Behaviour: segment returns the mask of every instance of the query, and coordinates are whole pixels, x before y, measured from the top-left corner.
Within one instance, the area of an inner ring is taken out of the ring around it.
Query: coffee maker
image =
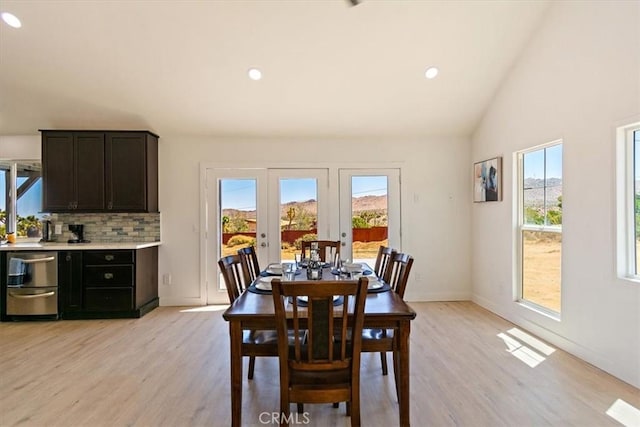
[[[42,237],[41,241],[44,242],[49,242],[53,241],[52,237],[53,233],[52,224],[50,220],[46,219],[45,219],[41,221],[42,225]]]
[[[74,224],[76,225],[69,224],[68,226],[69,230],[72,234],[72,239],[68,239],[68,243],[72,244],[73,243],[89,243],[90,241],[84,239],[84,225],[80,224]]]

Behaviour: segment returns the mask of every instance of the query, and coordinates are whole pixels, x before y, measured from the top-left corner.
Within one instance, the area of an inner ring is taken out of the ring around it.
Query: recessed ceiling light
[[[2,12],[0,16],[1,16],[3,21],[10,26],[14,28],[19,28],[21,27],[21,23],[19,19],[14,15],[10,13],[6,12]]]
[[[262,77],[262,71],[256,68],[251,68],[248,70],[248,74],[249,78],[256,81],[261,79]]]
[[[438,68],[434,67],[428,67],[425,72],[425,76],[427,79],[431,79],[435,78],[438,74],[439,72]]]

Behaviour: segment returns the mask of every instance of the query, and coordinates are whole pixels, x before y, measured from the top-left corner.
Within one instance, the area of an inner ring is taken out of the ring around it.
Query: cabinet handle
[[[104,276],[104,278],[108,280],[113,279],[113,273],[105,273]]]
[[[113,256],[115,255],[105,255],[105,260],[108,261],[113,261],[115,257]]]
[[[73,209],[73,202],[69,202],[68,205],[68,209]]]
[[[113,202],[109,202],[107,208],[110,210],[114,209],[113,208]]]

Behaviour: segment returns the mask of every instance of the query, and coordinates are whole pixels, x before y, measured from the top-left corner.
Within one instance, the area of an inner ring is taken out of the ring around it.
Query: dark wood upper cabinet
[[[107,210],[114,211],[139,211],[154,212],[158,210],[157,166],[158,159],[157,137],[149,133],[139,133],[115,132],[106,134],[106,172],[107,194]]]
[[[42,130],[43,203],[43,210],[49,212],[158,212],[158,136],[146,131],[64,131]]]
[[[75,210],[82,211],[98,211],[105,208],[104,157],[105,138],[103,133],[86,132],[82,133],[70,132],[43,132],[42,141],[43,193],[43,211],[58,212]]]

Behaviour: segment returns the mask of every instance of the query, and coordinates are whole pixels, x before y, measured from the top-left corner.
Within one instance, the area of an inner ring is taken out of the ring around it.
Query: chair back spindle
[[[378,252],[374,269],[374,271],[377,276],[385,281],[388,281],[388,277],[390,262],[396,253],[396,252],[393,248],[382,246],[380,246]]]
[[[389,265],[386,280],[394,291],[403,299],[413,262],[413,257],[407,254],[401,253],[396,253],[392,258]]]
[[[242,267],[244,272],[245,278],[245,283],[252,283],[259,275],[261,271],[258,261],[257,255],[254,246],[249,246],[238,250],[238,254],[241,258]]]
[[[251,284],[245,278],[245,274],[242,267],[241,257],[238,255],[230,255],[220,259],[218,263],[224,279],[228,294],[230,303],[233,303],[246,289]]]
[[[316,240],[312,241],[301,241],[301,255],[302,259],[308,258],[310,257],[311,243],[317,243],[318,245],[319,253],[320,257],[320,261],[325,262],[334,262],[335,256],[340,254],[340,241],[320,240]]]

